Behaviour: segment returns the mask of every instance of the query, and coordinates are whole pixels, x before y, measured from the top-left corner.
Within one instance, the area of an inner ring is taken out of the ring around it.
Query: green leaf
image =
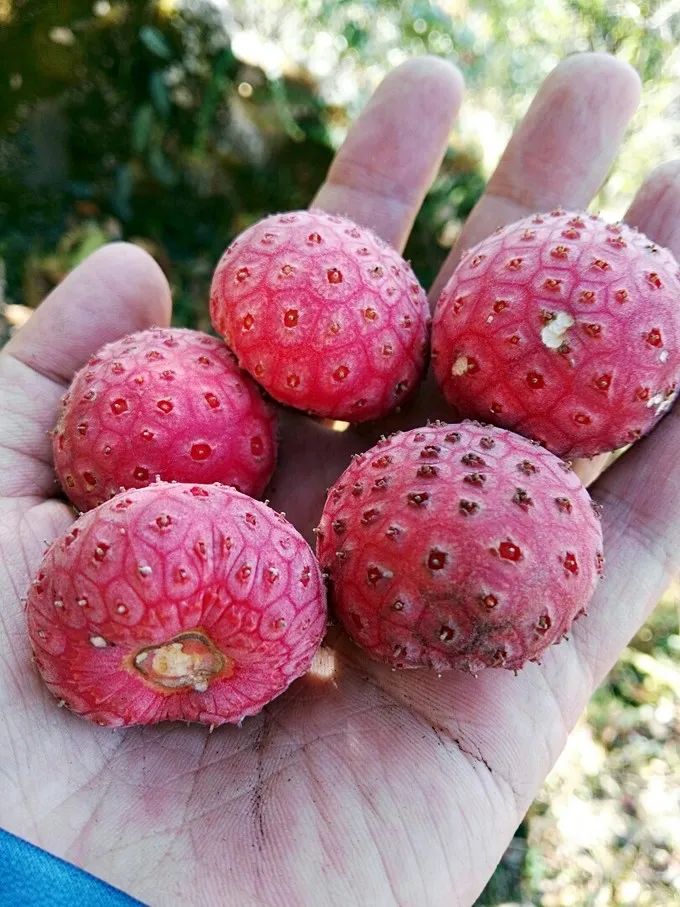
[[[149,166],[154,177],[162,184],[166,186],[173,186],[177,181],[177,176],[160,146],[151,149],[149,156]]]
[[[288,98],[285,84],[282,79],[275,79],[270,83],[271,92],[275,107],[281,123],[287,134],[293,141],[300,142],[305,140],[305,133],[297,123],[291,110]]]
[[[156,56],[166,60],[172,58],[172,52],[166,41],[162,33],[155,27],[146,25],[141,28],[139,34],[140,39],[147,49]]]
[[[224,49],[218,56],[213,65],[210,80],[204,91],[204,97],[200,108],[196,116],[196,128],[194,146],[195,150],[203,150],[209,129],[226,88],[229,84],[228,71],[233,61],[233,57],[230,50]]]
[[[132,207],[131,202],[134,182],[132,169],[130,165],[126,163],[119,166],[116,170],[112,200],[112,205],[115,211],[122,221],[126,221],[132,217]]]
[[[132,148],[135,153],[139,154],[143,152],[148,144],[154,118],[153,107],[149,104],[143,104],[136,112],[133,118],[132,129]]]
[[[163,118],[167,118],[171,108],[171,103],[161,71],[153,71],[150,77],[149,84],[151,97],[155,108]]]
[[[94,224],[87,229],[83,237],[74,250],[70,258],[70,267],[72,268],[84,261],[90,254],[102,246],[108,241],[108,236],[98,224]]]

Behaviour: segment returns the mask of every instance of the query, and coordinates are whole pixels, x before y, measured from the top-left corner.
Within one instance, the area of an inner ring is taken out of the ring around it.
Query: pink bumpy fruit
[[[190,330],[152,328],[104,346],[76,375],[65,397],[53,439],[55,469],[66,494],[81,512],[102,503],[122,488],[144,487],[159,476],[162,480],[209,483],[219,481],[252,495],[261,495],[272,474],[276,458],[275,416],[253,381],[239,369],[231,352],[218,339]]]
[[[395,667],[461,668],[473,672],[493,665],[517,670],[528,660],[536,661],[548,646],[560,640],[589,602],[603,566],[601,528],[588,494],[571,468],[549,452],[505,430],[466,421],[457,425],[436,424],[389,437],[365,454],[358,455],[329,492],[318,532],[317,552],[322,567],[330,574],[335,608],[348,633],[368,654]]]
[[[625,224],[608,224],[595,215],[557,210],[521,220],[494,233],[466,253],[440,296],[435,314],[432,345],[435,376],[448,401],[462,414],[488,420],[538,440],[559,456],[588,457],[629,444],[650,430],[670,407],[676,395],[680,376],[680,283],[678,265],[671,254]]]
[[[314,210],[270,216],[249,228],[229,246],[217,266],[211,289],[212,323],[238,357],[239,362],[277,401],[325,417],[360,422],[381,417],[410,397],[423,375],[428,347],[429,313],[424,292],[407,263],[375,234],[345,218]]]
[[[51,692],[70,710],[101,725],[118,726],[180,720],[215,725],[238,722],[257,712],[307,670],[324,632],[326,610],[323,580],[310,547],[283,516],[226,486],[160,483],[123,493],[80,517],[49,549],[29,592],[27,607],[29,632],[37,666]]]

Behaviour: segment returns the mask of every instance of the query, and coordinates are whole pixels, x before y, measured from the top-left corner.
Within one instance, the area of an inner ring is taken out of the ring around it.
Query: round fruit
[[[156,479],[192,482],[224,482],[248,494],[261,495],[272,474],[276,457],[275,416],[253,381],[239,369],[234,358],[221,341],[202,333],[183,329],[150,329],[105,345],[76,375],[65,397],[53,439],[55,469],[66,494],[81,512],[102,503],[122,488],[143,487]]]
[[[369,230],[341,217],[314,210],[269,216],[248,229],[229,246],[216,268],[211,291],[212,323],[238,357],[239,362],[277,401],[324,417],[359,422],[381,417],[405,401],[413,393],[423,374],[427,355],[429,315],[425,294],[409,266],[398,253]]]
[[[123,493],[82,516],[48,550],[30,590],[27,604],[28,628],[37,666],[51,692],[70,710],[101,725],[151,724],[167,719],[199,722],[210,725],[238,722],[258,711],[307,670],[324,632],[326,608],[323,580],[310,547],[284,517],[266,506],[225,486],[160,483]]]
[[[370,655],[396,667],[462,668],[474,672],[493,665],[517,670],[528,660],[537,660],[549,645],[560,640],[589,602],[603,566],[601,529],[589,497],[575,473],[554,455],[521,437],[501,429],[467,422],[457,425],[436,424],[392,436],[356,458],[329,492],[318,532],[317,552],[321,565],[330,575],[335,609],[350,636]]]
[[[595,215],[556,211],[523,219],[494,233],[465,254],[438,301],[433,327],[433,358],[435,375],[446,398],[460,413],[490,421],[538,440],[559,456],[588,457],[629,444],[650,430],[674,402],[680,379],[680,283],[678,264],[670,253],[625,224],[608,224]]]

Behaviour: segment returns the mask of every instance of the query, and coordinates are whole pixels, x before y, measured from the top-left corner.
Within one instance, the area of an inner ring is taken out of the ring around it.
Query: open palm
[[[605,505],[604,526],[608,571],[587,619],[579,623],[569,643],[550,650],[542,665],[529,665],[518,675],[489,669],[476,679],[462,674],[396,673],[366,659],[337,631],[331,633],[311,673],[242,727],[205,728],[169,725],[123,730],[99,729],[56,707],[31,665],[21,600],[46,546],[73,518],[56,496],[48,437],[62,390],[93,350],[124,333],[169,321],[169,289],[156,265],[141,250],[120,243],[98,252],[67,278],[0,355],[0,680],[1,825],[153,904],[308,905],[468,905],[486,882],[591,693],[658,598],[680,560],[680,507],[675,502],[680,481],[680,427],[675,413],[596,482],[593,495]],[[463,248],[502,224],[555,205],[584,207],[605,175],[638,99],[638,81],[631,69],[604,55],[570,57],[547,79],[464,230]],[[441,158],[462,91],[458,73],[442,61],[420,58],[397,69],[384,81],[340,152],[314,204],[369,225],[400,249]],[[306,535],[318,519],[324,490],[344,468],[350,453],[371,442],[354,431],[338,433],[287,412],[273,498]],[[680,256],[680,166],[668,165],[651,174],[626,215],[628,221]],[[434,410],[424,404],[408,414],[409,424],[424,423]],[[436,284],[438,288],[455,263],[455,249]]]

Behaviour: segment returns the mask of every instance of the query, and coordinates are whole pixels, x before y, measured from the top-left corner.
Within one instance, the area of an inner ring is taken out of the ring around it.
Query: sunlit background
[[[644,82],[644,98],[618,163],[593,206],[614,218],[620,217],[637,185],[651,167],[680,153],[680,2],[581,0],[502,0],[490,2],[407,0],[185,0],[52,0],[0,0],[0,341],[23,322],[47,291],[84,257],[107,240],[125,238],[141,244],[157,258],[173,285],[176,323],[207,328],[206,295],[213,266],[230,237],[263,214],[308,205],[349,125],[384,74],[406,58],[425,51],[457,61],[469,90],[442,169],[419,217],[406,253],[424,284],[430,282],[541,80],[566,53],[590,49],[611,51],[635,66]],[[677,905],[680,901],[680,680],[679,589],[673,587],[598,692],[479,903],[561,905]]]

